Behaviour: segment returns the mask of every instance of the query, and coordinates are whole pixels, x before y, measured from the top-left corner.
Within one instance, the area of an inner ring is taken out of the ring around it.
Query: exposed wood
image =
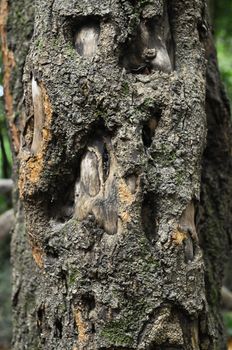
[[[85,219],[89,214],[93,214],[100,226],[105,228],[106,232],[113,234],[117,232],[118,220],[118,199],[117,197],[118,187],[116,179],[117,166],[110,142],[106,137],[102,137],[93,142],[88,148],[86,154],[82,157],[80,171],[80,177],[78,176],[75,188],[76,189],[75,196],[75,212],[74,217],[80,220]]]
[[[37,153],[42,145],[43,135],[43,129],[45,120],[44,111],[43,98],[41,88],[33,76],[32,78],[32,97],[33,101],[34,119],[34,124],[33,139],[31,147],[31,151],[35,154]]]
[[[165,21],[156,21],[152,18],[146,18],[138,25],[136,33],[133,39],[128,41],[125,45],[122,57],[122,64],[128,72],[148,74],[152,71],[157,70],[170,73],[173,68],[172,55],[172,47],[173,43],[171,41],[167,12],[165,15]]]
[[[80,55],[86,57],[93,57],[97,49],[100,27],[99,29],[99,24],[95,21],[91,21],[91,18],[87,18],[85,22],[82,24],[81,22],[77,28],[77,32],[74,35],[75,48]]]

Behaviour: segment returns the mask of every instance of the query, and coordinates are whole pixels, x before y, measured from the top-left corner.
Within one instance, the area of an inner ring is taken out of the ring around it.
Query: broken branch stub
[[[173,63],[173,44],[170,35],[169,21],[167,17],[165,24],[156,19],[152,18],[150,19],[142,19],[135,32],[133,37],[128,40],[124,45],[119,63],[129,72],[136,74],[149,74],[157,70],[169,73],[173,70],[174,61]]]

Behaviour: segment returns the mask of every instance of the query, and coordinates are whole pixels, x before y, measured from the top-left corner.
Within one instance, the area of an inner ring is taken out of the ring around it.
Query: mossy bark
[[[126,1],[35,1],[34,35],[29,45],[28,39],[32,33],[33,7],[23,0],[8,4],[8,26],[2,26],[2,32],[8,33],[7,47],[14,53],[16,64],[13,71],[8,72],[5,88],[13,97],[11,111],[8,115],[14,135],[15,177],[17,188],[15,199],[17,222],[12,242],[14,327],[13,349],[73,349],[142,349],[225,349],[222,324],[218,313],[221,278],[224,256],[229,240],[231,184],[229,180],[231,145],[229,115],[220,85],[206,14],[206,5],[204,1]],[[16,145],[15,136],[20,136]]]

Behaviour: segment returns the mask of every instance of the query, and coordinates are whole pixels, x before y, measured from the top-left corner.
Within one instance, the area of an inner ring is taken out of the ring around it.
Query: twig
[[[11,191],[13,188],[13,183],[12,179],[0,179],[0,194],[4,194]]]
[[[0,216],[0,239],[4,238],[7,234],[8,235],[13,227],[15,219],[14,214],[14,213],[13,209],[11,209],[7,211]]]

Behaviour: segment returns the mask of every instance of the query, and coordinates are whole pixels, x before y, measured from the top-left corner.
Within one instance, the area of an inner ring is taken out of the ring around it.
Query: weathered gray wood
[[[39,151],[42,141],[43,137],[44,117],[44,109],[41,89],[33,76],[32,79],[32,90],[33,108],[34,116],[33,135],[33,139],[32,143],[31,150],[33,153],[37,153]]]

